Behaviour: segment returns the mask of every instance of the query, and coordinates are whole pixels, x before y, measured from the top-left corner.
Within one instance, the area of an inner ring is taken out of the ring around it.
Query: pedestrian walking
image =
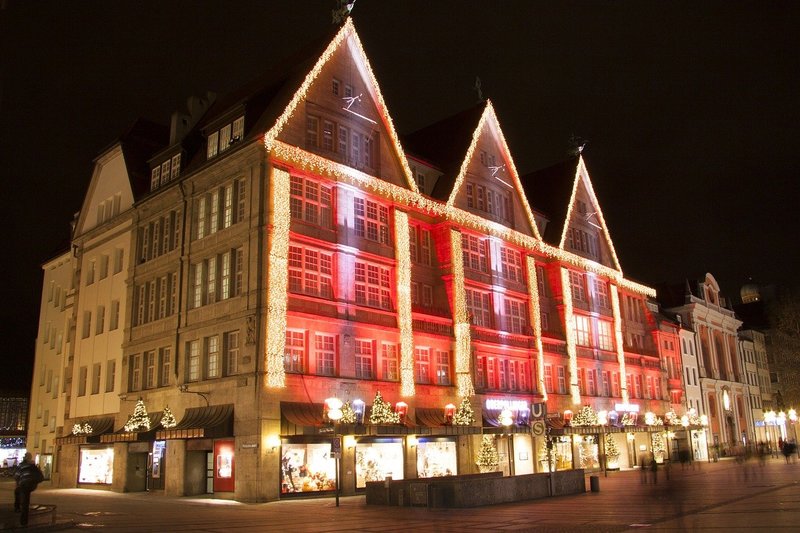
[[[38,485],[45,478],[38,466],[33,463],[32,456],[28,451],[14,474],[16,482],[14,508],[14,512],[20,512],[20,524],[27,527],[29,513],[30,499],[31,492],[35,491]]]

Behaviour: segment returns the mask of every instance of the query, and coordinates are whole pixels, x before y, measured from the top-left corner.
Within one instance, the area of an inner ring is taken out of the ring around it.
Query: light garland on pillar
[[[526,260],[529,295],[531,304],[529,308],[530,320],[535,338],[537,369],[537,375],[538,389],[541,393],[545,402],[548,398],[544,379],[544,367],[543,346],[541,338],[541,320],[537,278],[535,260],[533,256],[527,255]]]
[[[394,214],[396,245],[395,253],[397,266],[396,273],[397,299],[397,318],[400,337],[400,364],[401,396],[407,397],[415,395],[414,372],[414,346],[412,325],[411,284],[411,271],[409,227],[408,214],[396,209]]]
[[[576,199],[579,184],[582,180],[594,207],[602,228],[606,242],[611,252],[613,261],[617,271],[622,275],[622,270],[619,262],[605,222],[595,194],[585,164],[583,157],[579,156],[571,195],[560,241],[559,248],[563,249],[565,244],[572,214]]]
[[[570,383],[570,391],[573,405],[578,405],[581,403],[580,390],[577,379],[578,371],[576,345],[576,340],[573,321],[573,315],[572,294],[569,273],[569,269],[561,267],[561,276],[562,300],[564,308],[564,319],[566,338],[566,348],[569,359]]]
[[[541,239],[532,211],[518,177],[516,169],[491,101],[487,100],[485,109],[473,133],[470,145],[464,158],[447,203],[448,207],[452,208],[456,197],[462,186],[482,132],[490,119],[496,136],[499,140],[503,154],[507,162],[518,198],[522,205],[534,236],[537,240]]]
[[[614,323],[615,340],[616,344],[617,356],[620,374],[620,383],[622,403],[627,404],[629,400],[629,394],[627,390],[627,382],[626,367],[622,331],[622,321],[619,304],[619,296],[617,287],[611,283],[611,294],[612,308]]]
[[[288,262],[289,234],[291,214],[290,209],[290,174],[283,169],[273,168],[272,177],[272,222],[271,243],[268,259],[266,358],[267,387],[285,387],[285,372],[283,363],[285,342],[288,278]]]
[[[466,304],[465,283],[463,262],[461,233],[454,229],[450,229],[450,250],[453,275],[453,288],[454,310],[453,314],[455,345],[455,354],[456,380],[458,395],[464,397],[471,397],[474,393],[474,386],[472,382],[470,373],[471,351],[471,342],[470,323]]]

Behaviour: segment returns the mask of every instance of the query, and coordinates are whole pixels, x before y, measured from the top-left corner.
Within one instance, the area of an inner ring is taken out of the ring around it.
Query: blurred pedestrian
[[[15,490],[14,511],[21,513],[20,518],[20,524],[27,527],[31,492],[35,491],[38,485],[45,478],[37,465],[33,463],[31,452],[26,452],[23,458],[15,473],[16,486]]]

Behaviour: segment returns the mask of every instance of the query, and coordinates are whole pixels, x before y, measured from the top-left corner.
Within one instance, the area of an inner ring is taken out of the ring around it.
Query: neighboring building
[[[70,250],[43,264],[43,288],[40,307],[39,332],[37,337],[33,381],[30,394],[30,407],[27,442],[28,448],[44,471],[51,471],[58,429],[64,425],[65,404],[67,396],[65,392],[71,383],[71,375],[65,379],[74,333],[73,310],[75,292],[73,283],[75,267],[74,258]]]
[[[244,501],[261,501],[314,492],[354,494],[370,481],[474,472],[481,433],[494,434],[505,474],[519,475],[548,469],[543,408],[556,444],[556,468],[599,468],[607,437],[620,446],[623,466],[634,465],[639,446],[659,451],[666,428],[644,423],[668,412],[677,398],[678,330],[674,323],[660,329],[648,300],[656,291],[624,278],[583,157],[519,178],[492,104],[484,103],[399,140],[351,20],[346,22],[325,48],[291,72],[228,97],[191,99],[187,113],[173,115],[169,137],[143,122],[99,158],[73,237],[77,294],[72,314],[76,329],[73,362],[65,365],[64,421],[58,428],[55,466],[60,486],[107,486],[118,491],[161,490],[174,495],[222,493]],[[373,403],[359,418],[333,426],[323,404],[331,396],[347,402],[344,410]],[[608,413],[609,427],[563,427],[586,406]],[[476,419],[472,424],[452,424],[452,414],[465,398]],[[337,478],[330,442],[342,435],[343,479]]]
[[[684,283],[659,287],[658,298],[666,310],[680,315],[682,322],[690,325],[697,335],[698,358],[703,409],[707,414],[712,441],[708,444],[721,454],[730,453],[733,447],[746,444],[752,440],[752,414],[749,408],[749,389],[738,351],[737,332],[742,323],[727,306],[716,281],[710,273],[698,280],[688,280]]]
[[[0,394],[0,466],[4,468],[15,466],[22,458],[26,450],[26,435],[29,403],[27,397],[17,392],[3,390]]]
[[[760,377],[761,356],[766,358],[765,337],[763,333],[752,329],[746,329],[739,330],[739,350],[744,368],[749,391],[749,399],[748,403],[752,413],[750,418],[753,422],[753,442],[766,442],[772,440],[766,429],[764,423],[764,414],[770,406],[771,402],[764,409]]]
[[[700,375],[698,359],[697,355],[699,351],[696,333],[691,329],[691,325],[683,321],[680,314],[675,316],[681,324],[680,333],[680,339],[681,359],[683,371],[682,378],[686,407],[684,412],[687,413],[689,425],[680,436],[685,442],[688,438],[691,442],[692,456],[694,460],[708,460],[708,435],[706,427],[697,427],[697,419],[707,420],[708,416],[702,399],[703,397],[700,385]],[[702,422],[699,426],[703,426]]]

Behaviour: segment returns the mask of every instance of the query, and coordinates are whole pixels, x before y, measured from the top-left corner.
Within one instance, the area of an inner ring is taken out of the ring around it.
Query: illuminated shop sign
[[[487,399],[485,403],[486,410],[504,410],[506,409],[514,411],[529,411],[529,405],[527,401],[521,400],[497,399]]]
[[[615,410],[619,412],[623,412],[638,413],[640,409],[639,405],[635,404],[617,403],[615,406]]]

